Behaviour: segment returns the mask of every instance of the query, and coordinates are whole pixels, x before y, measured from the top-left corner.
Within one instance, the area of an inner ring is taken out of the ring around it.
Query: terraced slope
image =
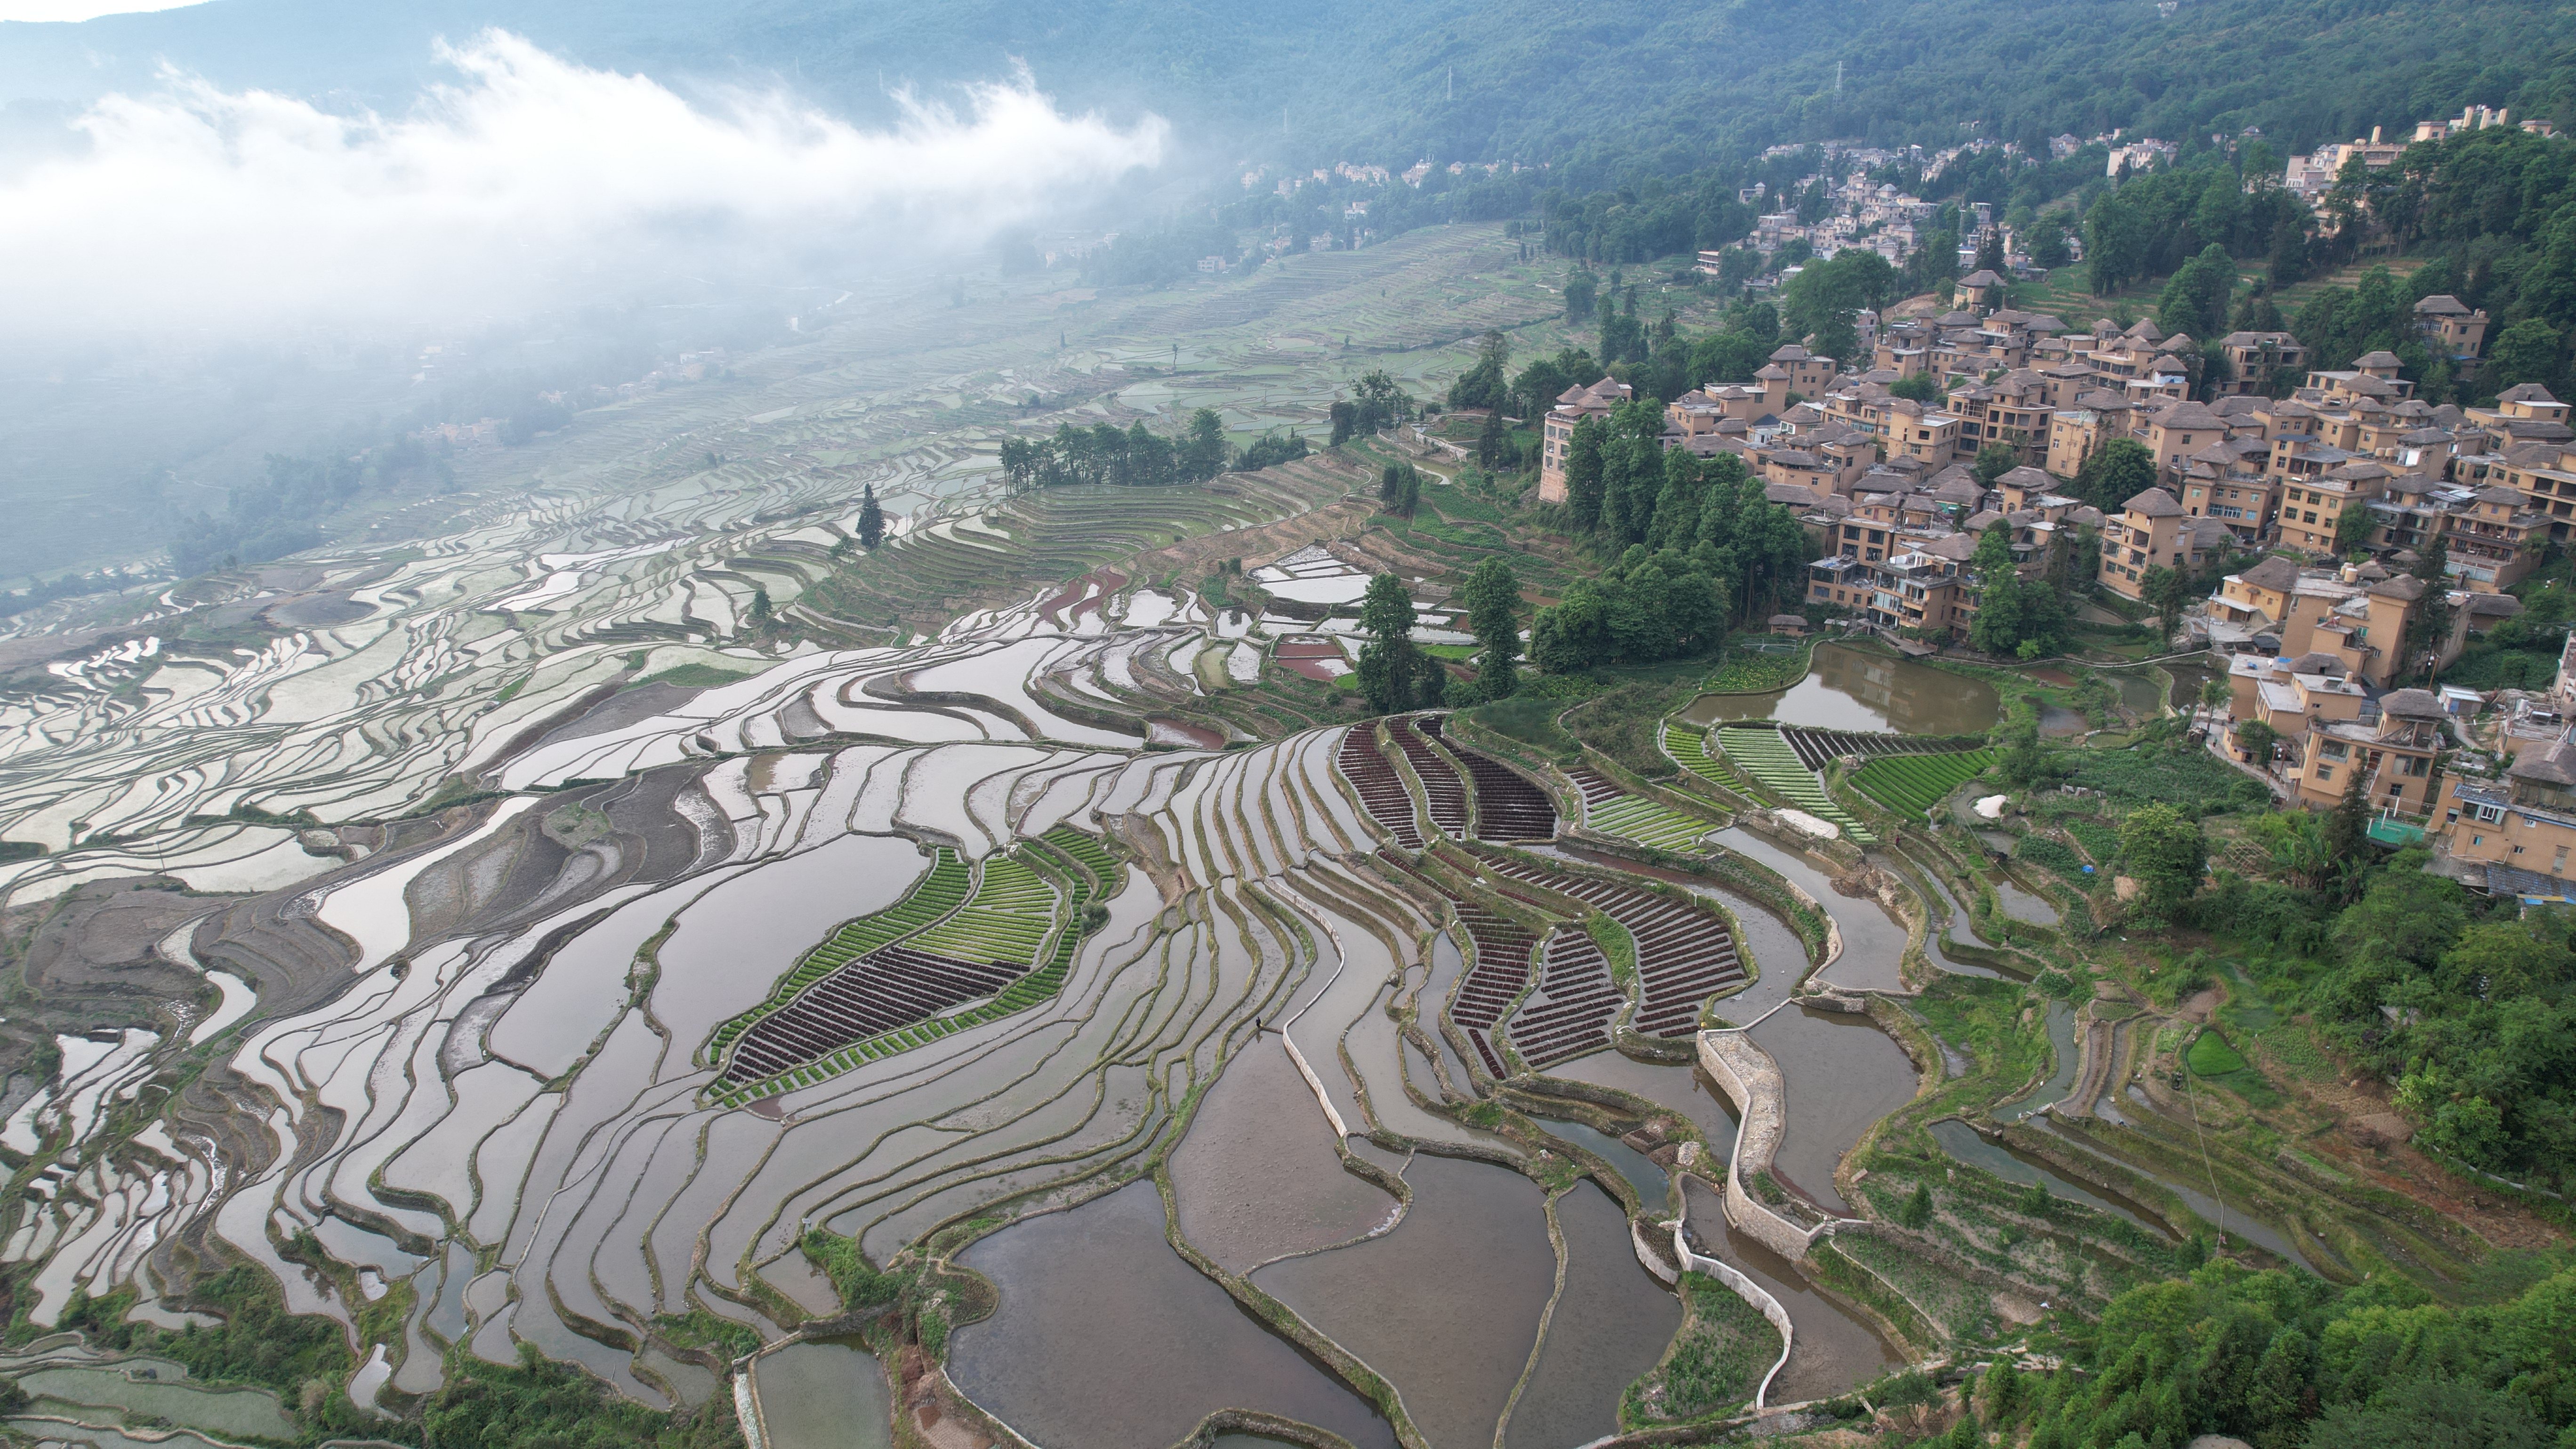
[[[1662,738],[1665,752],[1685,769],[1705,780],[1730,792],[1737,791],[1740,782],[1726,770],[1719,760],[1710,756],[1706,750],[1707,731],[1668,719],[1664,724]]]
[[[1426,842],[1411,795],[1400,776],[1381,754],[1374,739],[1374,725],[1362,724],[1347,729],[1335,763],[1357,791],[1368,814],[1407,850],[1421,850]]]
[[[1871,760],[1852,777],[1855,787],[1888,809],[1916,816],[1933,807],[1961,784],[1983,772],[1996,757],[1990,748],[1969,751],[1916,755],[1899,755]]]
[[[1877,837],[1831,800],[1819,780],[1775,727],[1723,726],[1716,731],[1717,743],[1726,756],[1789,805],[1837,826],[1855,841],[1865,845],[1874,843]]]
[[[1581,793],[1584,801],[1584,824],[1590,828],[1668,850],[1689,850],[1713,829],[1711,823],[1625,791],[1608,778],[1585,766],[1568,766],[1564,771]]]
[[[1942,753],[1974,750],[1980,746],[1974,740],[1951,740],[1896,734],[1840,731],[1781,725],[1780,732],[1806,768],[1820,771],[1831,761],[1848,755],[1881,756]]]
[[[1550,934],[1541,957],[1538,987],[1512,1016],[1507,1031],[1514,1050],[1540,1070],[1610,1045],[1612,1024],[1624,1000],[1605,952],[1581,926],[1568,925]]]
[[[991,858],[974,870],[974,891],[946,913],[811,980],[788,997],[727,1024],[724,1031],[740,1038],[708,1096],[725,1106],[820,1082],[843,1071],[1035,1005],[1056,992],[1080,942],[1071,924],[1098,893],[1114,887],[1116,862],[1096,840],[1060,825],[1042,840],[1047,849]],[[816,957],[920,919],[958,887],[953,854],[942,847],[934,875],[947,868],[947,877],[926,881],[896,907],[843,927]]]
[[[954,850],[936,846],[933,866],[905,897],[892,907],[849,921],[811,951],[774,987],[771,996],[758,1007],[721,1025],[710,1039],[706,1054],[718,1060],[736,1038],[822,980],[882,946],[926,928],[960,906],[973,890],[973,875],[968,865]]]
[[[1455,740],[1444,738],[1443,742],[1466,768],[1475,790],[1475,834],[1481,839],[1509,842],[1550,840],[1556,835],[1558,818],[1554,801],[1545,790],[1506,765]],[[1437,734],[1441,720],[1435,718],[1425,721],[1424,732]]]
[[[1536,938],[1519,923],[1450,892],[1453,911],[1475,947],[1475,961],[1460,982],[1449,1015],[1471,1041],[1486,1071],[1497,1080],[1511,1075],[1491,1035],[1527,984]]]
[[[1636,945],[1640,1000],[1631,1026],[1640,1034],[1671,1039],[1690,1037],[1697,1029],[1701,1007],[1714,992],[1744,980],[1746,975],[1734,937],[1722,917],[1651,891],[1572,872],[1553,871],[1501,853],[1485,853],[1485,864],[1497,875],[1534,884],[1594,906],[1626,929]]]
[[[1397,717],[1386,721],[1389,738],[1403,753],[1423,786],[1433,825],[1455,839],[1464,840],[1469,836],[1465,787],[1453,766],[1424,739],[1412,717]]]

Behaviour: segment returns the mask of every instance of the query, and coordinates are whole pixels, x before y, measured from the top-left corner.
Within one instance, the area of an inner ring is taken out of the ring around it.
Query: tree
[[[2000,228],[1990,226],[1980,231],[1975,264],[1976,269],[2003,274],[2006,268]]]
[[[1510,444],[1503,420],[1503,408],[1498,404],[1488,412],[1480,431],[1477,447],[1477,461],[1481,467],[1490,470],[1503,464]]]
[[[2536,382],[2548,387],[2558,383],[2561,366],[2561,333],[2538,317],[2527,317],[2506,327],[2489,345],[2487,359],[2492,382],[2499,393],[2521,383]]]
[[[1228,451],[1221,417],[1215,410],[1202,407],[1192,413],[1185,439],[1178,450],[1180,471],[1185,481],[1204,482],[1213,479],[1224,470]]]
[[[2019,457],[2015,449],[2008,443],[1997,441],[1984,444],[1976,453],[1972,468],[1980,487],[1992,488],[2003,474],[2019,464]]]
[[[1569,323],[1578,323],[1589,320],[1595,311],[1598,283],[1593,273],[1585,269],[1578,268],[1568,278],[1564,288],[1565,316]]]
[[[2177,568],[2157,564],[2145,570],[2139,581],[2142,599],[2156,610],[2165,636],[2169,638],[2179,626],[2180,617],[2193,594],[2192,583],[2188,574]]]
[[[1521,646],[1519,631],[1520,586],[1510,564],[1499,556],[1488,556],[1469,575],[1462,590],[1470,629],[1480,644],[1478,685],[1481,698],[1491,700],[1509,697],[1517,688],[1517,661]]]
[[[2131,811],[2120,826],[2121,860],[2125,872],[2139,882],[2142,897],[2154,915],[2173,919],[2198,889],[2205,867],[2206,845],[2199,824],[2167,805],[2156,802]]]
[[[1394,462],[1384,465],[1381,474],[1379,496],[1385,511],[1411,518],[1418,505],[1421,484],[1419,468],[1409,462]]]
[[[754,632],[767,632],[775,623],[773,603],[765,586],[757,586],[748,612],[747,623]]]
[[[1919,1230],[1928,1227],[1934,1217],[1934,1202],[1928,1185],[1918,1182],[1913,1191],[1900,1205],[1896,1212],[1896,1220],[1904,1227]]]
[[[2116,438],[2109,441],[2080,467],[2074,483],[2079,499],[2110,514],[2119,511],[2128,499],[2156,485],[2157,477],[2154,456],[2144,445],[2130,438]]]
[[[1508,388],[1505,371],[1510,349],[1509,339],[1499,329],[1489,329],[1479,338],[1477,359],[1453,384],[1447,396],[1452,409],[1500,408]]]
[[[2036,224],[2030,246],[2031,261],[2035,266],[2052,270],[2066,266],[2072,260],[2068,237],[2062,223],[2053,213],[2040,218]]]
[[[2190,333],[2207,342],[2223,330],[2236,279],[2235,264],[2223,245],[2213,242],[2173,274],[2159,297],[2158,320],[2168,333]]]
[[[1414,605],[1401,577],[1391,572],[1374,576],[1363,597],[1358,624],[1369,639],[1363,646],[1355,672],[1363,695],[1375,713],[1405,713],[1421,706],[1426,690],[1437,692],[1442,675],[1436,660],[1420,652],[1410,636],[1415,620]]]
[[[2334,537],[2334,546],[2337,553],[2350,555],[2356,553],[2366,541],[2373,525],[2373,520],[2366,501],[2357,498],[2346,503],[2337,516]]]
[[[1929,372],[1901,378],[1887,387],[1891,395],[1927,405],[1939,402],[1943,395],[1938,381]]]
[[[1597,417],[1586,417],[1577,421],[1572,430],[1565,467],[1568,507],[1577,528],[1586,532],[1597,526],[1601,518],[1603,503],[1604,448],[1608,441],[1608,425]]]
[[[873,550],[882,543],[885,533],[885,523],[883,513],[871,484],[865,486],[857,524],[857,536],[864,547]]]
[[[2329,816],[2326,839],[2326,854],[2344,875],[2345,888],[2342,894],[2349,896],[2361,880],[2360,866],[2366,858],[2370,812],[2366,793],[2367,772],[2357,757],[2346,765],[2347,781],[2343,795]]]

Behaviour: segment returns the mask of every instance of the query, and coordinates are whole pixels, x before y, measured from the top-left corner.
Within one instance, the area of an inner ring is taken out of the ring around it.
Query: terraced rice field
[[[1983,749],[1927,755],[1898,755],[1871,760],[1854,775],[1853,782],[1858,789],[1891,810],[1916,816],[1938,804],[1960,785],[1982,773],[1995,759],[1994,751]]]
[[[1564,771],[1584,798],[1584,824],[1590,828],[1668,850],[1683,851],[1693,848],[1717,826],[1710,822],[1625,791],[1614,782],[1585,766],[1568,766]]]
[[[810,1232],[842,1236],[873,1264],[956,1256],[980,1235],[1161,1163],[1211,1083],[1257,1051],[1316,1137],[1500,1149],[1452,1099],[1610,1045],[1617,1026],[1676,1041],[1743,971],[1722,917],[1659,891],[1497,849],[1463,870],[1462,842],[1551,839],[1555,799],[1506,764],[1450,742],[1436,715],[1352,727],[1340,695],[1292,670],[1229,671],[1271,631],[1194,593],[1219,558],[1285,558],[1325,538],[1376,568],[1463,567],[1522,538],[1489,501],[1459,493],[1391,539],[1344,498],[1365,469],[1324,457],[1189,489],[1002,494],[993,446],[1060,421],[1125,423],[1218,406],[1235,434],[1313,422],[1357,351],[1432,394],[1490,324],[1551,351],[1562,306],[1492,228],[1450,228],[1363,253],[1299,259],[1247,282],[1102,301],[1009,282],[993,317],[879,298],[872,318],[740,366],[741,386],[645,395],[523,450],[459,456],[466,489],[407,539],[365,537],[133,606],[118,633],[0,703],[0,835],[47,851],[0,865],[7,907],[89,909],[78,888],[167,876],[133,980],[155,973],[150,1024],[57,1039],[63,1067],[0,1126],[0,1142],[28,1160],[0,1246],[39,1330],[77,1301],[135,1288],[166,1319],[192,1284],[244,1261],[269,1274],[289,1313],[331,1319],[368,1368],[335,1392],[415,1406],[462,1364],[541,1354],[651,1408],[699,1408],[728,1394],[724,1359],[673,1339],[673,1323],[709,1314],[769,1344],[844,1308],[799,1247]],[[1535,1308],[1511,1360],[1478,1359],[1472,1404],[1443,1376],[1436,1314],[1405,1364],[1401,1413],[1494,1431],[1490,1389],[1536,1361],[1531,1418],[1573,1443],[1614,1434],[1615,1383],[1559,1384],[1591,1345],[1539,1327]],[[1581,1302],[1599,1264],[1530,1231],[1517,1282]],[[1697,842],[1674,811],[1587,795],[1586,818],[1644,840]],[[896,516],[894,541],[868,554],[849,542],[862,483]],[[1599,913],[1629,934],[1633,989],[1583,923]],[[1616,1209],[1583,1237],[1638,1279]],[[1566,563],[1541,547],[1522,576],[1543,587]],[[269,1405],[295,1433],[315,1434],[292,1395]],[[1520,1176],[1509,1187],[1543,1225],[1545,1193]],[[1490,1245],[1440,1241],[1438,1273]],[[1143,1244],[1168,1254],[1149,1193]]]
[[[1763,786],[1791,806],[1834,825],[1863,845],[1874,843],[1876,836],[1829,798],[1820,781],[1778,729],[1746,726],[1721,726],[1714,735],[1722,752]]]
[[[1779,732],[1806,768],[1820,771],[1836,759],[1857,755],[1863,757],[1966,751],[1980,747],[1974,740],[1958,740],[1896,734],[1854,732],[1783,725]]]

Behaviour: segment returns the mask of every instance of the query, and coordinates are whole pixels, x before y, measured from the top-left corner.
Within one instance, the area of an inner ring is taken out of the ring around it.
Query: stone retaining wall
[[[1806,1229],[1752,1196],[1743,1185],[1746,1174],[1768,1172],[1785,1130],[1785,1093],[1776,1062],[1741,1030],[1701,1032],[1698,1039],[1700,1064],[1736,1104],[1740,1126],[1727,1169],[1724,1198],[1728,1222],[1794,1262],[1804,1258],[1815,1238],[1830,1229],[1830,1223]]]

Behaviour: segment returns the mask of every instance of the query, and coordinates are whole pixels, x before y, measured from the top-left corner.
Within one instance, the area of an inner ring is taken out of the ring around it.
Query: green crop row
[[[937,846],[932,867],[904,898],[883,910],[845,922],[782,977],[764,1003],[720,1025],[710,1042],[707,1055],[713,1060],[744,1031],[803,992],[809,986],[858,957],[928,927],[954,911],[968,899],[974,883],[971,868],[952,849]]]
[[[1062,924],[1045,965],[1013,981],[992,999],[969,1009],[862,1040],[781,1074],[740,1084],[721,1078],[708,1090],[713,1101],[728,1108],[824,1081],[862,1065],[1019,1012],[1054,998],[1068,976],[1080,946],[1084,911],[1097,899],[1115,893],[1119,863],[1097,840],[1062,825],[1042,836],[1040,843],[1079,870],[1039,872],[1047,864],[1043,853],[1035,849],[985,862],[987,877],[1004,865],[1006,889],[1025,891],[1030,883],[1045,892],[1052,906],[1057,896],[1046,884],[1049,874],[1062,876]]]
[[[1623,794],[1599,803],[1585,805],[1585,823],[1592,828],[1664,849],[1677,851],[1689,849],[1712,830],[1710,824],[1639,796]]]
[[[1777,729],[1722,727],[1715,733],[1720,750],[1765,787],[1793,807],[1838,826],[1855,841],[1864,845],[1875,843],[1876,837],[1832,800],[1812,771],[1807,769]]]
[[[1854,783],[1864,794],[1892,811],[1916,817],[1933,807],[1961,784],[1983,772],[1994,760],[1994,751],[1981,749],[1954,753],[1882,756],[1872,759],[1854,776]]]

